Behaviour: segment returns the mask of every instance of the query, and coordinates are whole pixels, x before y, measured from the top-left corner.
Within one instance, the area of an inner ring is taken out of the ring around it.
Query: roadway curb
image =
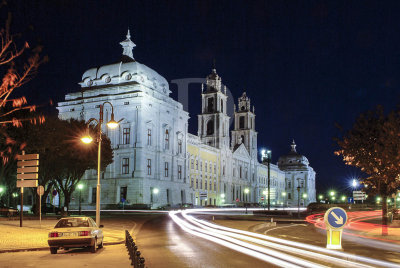
[[[29,248],[14,249],[10,249],[0,250],[0,254],[3,253],[21,252],[32,251],[42,251],[49,250],[49,249],[48,245],[47,247]],[[123,240],[122,240],[114,242],[104,242],[104,244],[105,246],[110,245],[114,245],[121,244],[125,243],[125,239]]]

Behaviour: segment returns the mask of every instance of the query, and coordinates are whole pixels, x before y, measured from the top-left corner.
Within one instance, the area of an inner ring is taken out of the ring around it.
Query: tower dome
[[[282,170],[299,169],[306,168],[309,166],[309,162],[307,158],[296,151],[296,145],[294,139],[291,145],[291,151],[287,154],[280,157],[278,161],[278,167]]]

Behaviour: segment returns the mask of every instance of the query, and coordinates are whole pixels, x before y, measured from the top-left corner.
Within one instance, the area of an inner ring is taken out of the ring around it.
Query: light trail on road
[[[206,239],[237,251],[281,267],[326,267],[324,264],[331,266],[333,264],[338,267],[400,267],[400,266],[394,263],[363,257],[306,244],[282,239],[260,234],[217,225],[204,220],[198,219],[188,214],[211,213],[220,213],[228,209],[216,209],[212,210],[208,209],[193,209],[182,211],[171,211],[169,214],[173,221],[177,224],[184,230],[196,236]]]

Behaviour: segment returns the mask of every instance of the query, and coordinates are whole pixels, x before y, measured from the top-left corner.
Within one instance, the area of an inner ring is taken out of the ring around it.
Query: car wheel
[[[104,238],[102,238],[100,245],[99,244],[98,248],[103,248],[103,242]]]
[[[57,248],[51,247],[50,246],[50,250],[51,254],[57,254]]]
[[[90,250],[92,253],[96,253],[97,247],[97,237],[94,242],[94,244],[95,245],[91,246]]]

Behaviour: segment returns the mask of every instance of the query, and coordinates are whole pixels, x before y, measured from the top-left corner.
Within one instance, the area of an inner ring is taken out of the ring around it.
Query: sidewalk
[[[4,221],[0,221],[0,253],[7,252],[12,252],[28,250],[47,250],[48,248],[47,240],[49,231],[54,227],[58,220],[56,219],[44,219],[39,225],[39,220],[25,220],[23,223],[23,227],[19,227],[19,220]],[[104,235],[104,244],[109,245],[123,243],[125,240],[125,230],[132,232],[137,225],[132,221],[127,224],[126,222],[114,221],[110,219],[105,219],[102,223],[106,227],[102,228]]]

